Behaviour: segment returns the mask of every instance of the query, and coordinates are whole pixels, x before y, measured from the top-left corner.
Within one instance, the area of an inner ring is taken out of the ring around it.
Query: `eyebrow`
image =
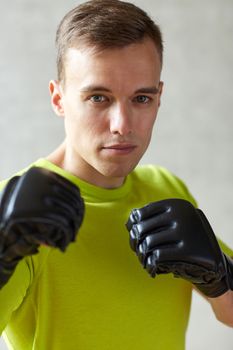
[[[102,92],[111,92],[111,90],[103,86],[97,85],[89,85],[84,87],[79,91],[84,92],[93,92],[97,91]],[[157,94],[159,92],[159,88],[155,86],[151,86],[149,87],[143,87],[138,89],[133,93],[142,93]]]

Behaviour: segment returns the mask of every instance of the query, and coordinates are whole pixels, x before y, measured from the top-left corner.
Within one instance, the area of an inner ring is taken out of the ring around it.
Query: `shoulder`
[[[0,191],[4,188],[10,179],[16,176],[20,176],[25,173],[28,169],[37,164],[35,163],[37,162],[33,163],[23,169],[22,169],[19,171],[13,174],[13,175],[6,179],[4,179],[1,181],[0,182]]]
[[[30,164],[24,168],[18,171],[8,178],[1,181],[0,182],[0,191],[5,187],[9,180],[16,176],[20,176],[24,174],[26,172],[32,167],[42,167],[49,170],[59,173],[59,170],[59,169],[54,166],[54,170],[53,167],[53,165],[49,163],[46,159],[42,158],[41,158]],[[62,169],[60,169],[61,173],[62,171]]]
[[[137,178],[142,181],[146,181],[151,180],[157,182],[157,183],[162,182],[173,182],[177,177],[164,167],[158,165],[154,165],[150,164],[148,165],[141,165],[136,167],[132,174],[133,175]]]
[[[140,182],[150,187],[158,186],[160,187],[164,186],[168,186],[169,190],[174,189],[176,189],[180,191],[184,191],[187,188],[183,181],[180,179],[174,174],[167,169],[161,166],[153,165],[143,165],[137,167],[132,174],[132,177],[135,182]]]
[[[142,187],[146,192],[151,194],[157,198],[154,200],[160,200],[168,198],[179,198],[188,200],[192,202],[196,206],[196,202],[185,183],[178,177],[170,171],[164,167],[157,165],[142,165],[135,168],[131,175],[132,182],[134,187]]]

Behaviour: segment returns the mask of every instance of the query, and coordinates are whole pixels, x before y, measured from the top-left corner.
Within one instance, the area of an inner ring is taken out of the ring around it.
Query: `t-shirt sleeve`
[[[179,178],[175,177],[178,182],[183,190],[183,191],[185,194],[186,199],[190,201],[197,209],[198,205],[198,204],[196,200],[190,192],[188,188],[185,183],[181,180]],[[233,250],[218,237],[218,235],[216,235],[218,242],[222,251],[227,255],[231,257],[233,257]]]
[[[0,290],[0,334],[1,334],[9,321],[13,312],[17,309],[22,302],[27,292],[31,280],[33,268],[31,256],[20,261],[16,267],[16,268],[9,280]],[[0,183],[0,195],[8,181],[9,180],[5,180]]]
[[[191,193],[186,185],[180,178],[175,175],[171,173],[166,169],[162,167],[160,167],[160,172],[162,173],[164,178],[166,178],[166,181],[169,182],[170,187],[175,190],[172,191],[174,194],[176,190],[180,198],[187,200],[193,204],[196,208],[198,208],[198,204],[196,200]],[[216,235],[217,237],[218,242],[222,251],[227,255],[231,257],[233,257],[233,249],[232,249],[220,239],[218,235]]]
[[[179,198],[184,199],[190,202],[196,207],[198,207],[198,204],[196,200],[183,180],[182,180],[174,174],[169,171],[165,168],[163,167],[159,167],[159,172],[162,179],[161,182],[163,183],[163,187],[168,189],[170,193],[170,198]],[[167,197],[169,198],[168,194]]]
[[[10,319],[13,312],[19,307],[27,293],[28,288],[30,285],[32,274],[31,258],[27,258],[20,261],[17,266],[13,274],[10,278],[8,282],[0,290],[0,335],[8,323]]]

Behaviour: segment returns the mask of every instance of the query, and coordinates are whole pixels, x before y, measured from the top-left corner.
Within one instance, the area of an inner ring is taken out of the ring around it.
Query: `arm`
[[[194,290],[206,300],[210,304],[213,311],[217,320],[230,327],[233,327],[233,291],[230,290],[218,297],[212,298],[208,297],[203,294],[194,286]]]
[[[39,245],[44,244],[58,248],[64,251],[70,242],[74,241],[78,230],[82,222],[84,209],[84,204],[77,187],[61,176],[52,172],[42,168],[35,167],[28,170],[22,177],[17,176],[11,179],[5,188],[1,195],[0,204],[0,288],[2,288],[9,280],[18,264],[24,257],[37,253]]]
[[[179,277],[189,281],[210,301],[217,318],[231,326],[232,324],[233,303],[232,299],[233,281],[233,260],[222,252],[211,227],[208,221],[201,210],[194,208],[192,204],[184,200],[178,199],[169,199],[163,201],[152,203],[140,209],[134,209],[131,213],[127,226],[130,233],[130,243],[131,247],[136,253],[142,265],[153,278],[156,274],[171,273],[176,277]]]
[[[218,297],[214,298],[207,298],[210,304],[217,319],[221,322],[231,327],[233,327],[233,291],[230,290]]]

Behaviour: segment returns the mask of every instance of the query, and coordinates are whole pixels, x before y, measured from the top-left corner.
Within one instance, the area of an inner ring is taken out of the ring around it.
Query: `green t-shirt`
[[[33,165],[45,167],[62,175],[79,186],[86,205],[85,218],[75,243],[71,244],[65,253],[46,247],[41,248],[39,254],[26,258],[19,263],[12,277],[0,292],[0,334],[5,328],[4,335],[10,348],[16,350],[120,350],[140,349],[151,350],[182,350],[185,346],[185,334],[189,317],[192,285],[181,279],[174,278],[171,274],[158,276],[153,280],[143,269],[129,246],[129,237],[125,224],[132,208],[142,207],[150,202],[172,197],[186,199],[197,205],[183,183],[164,168],[152,166],[139,166],[127,177],[125,183],[118,189],[103,189],[87,183],[59,168],[44,159],[40,159]],[[222,246],[227,254],[233,253]]]

